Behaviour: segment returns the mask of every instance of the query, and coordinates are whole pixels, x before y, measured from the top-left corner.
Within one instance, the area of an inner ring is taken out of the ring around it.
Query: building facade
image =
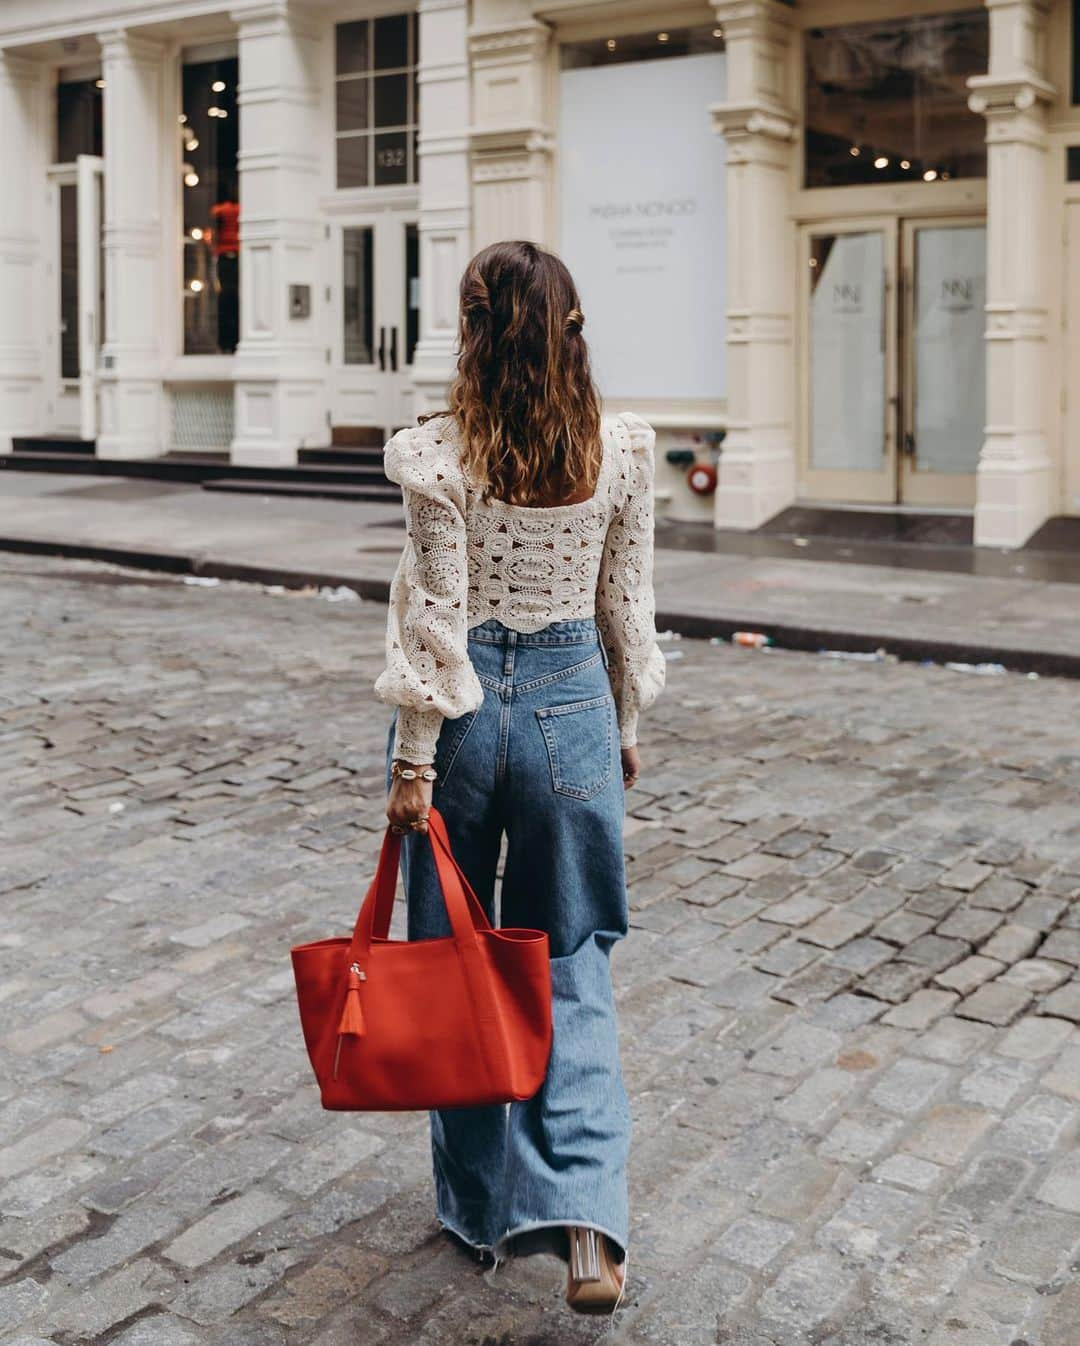
[[[291,465],[302,448],[379,439],[442,401],[455,359],[458,278],[470,254],[497,238],[531,238],[560,252],[578,279],[599,383],[609,408],[634,407],[659,428],[658,476],[670,516],[752,530],[792,503],[972,512],[978,544],[1019,547],[1051,516],[1080,513],[1080,5],[1063,0],[725,0],[681,6],[565,0],[156,0],[4,0],[0,27],[0,453],[23,437],[75,435],[108,459],[225,448],[237,464]]]

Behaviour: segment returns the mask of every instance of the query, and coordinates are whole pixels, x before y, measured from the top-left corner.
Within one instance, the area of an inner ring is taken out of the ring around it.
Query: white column
[[[471,226],[468,123],[469,119],[468,14],[467,0],[419,0],[419,163],[420,333],[414,357],[413,381],[417,394],[415,403],[417,414],[444,407],[446,386],[455,368],[459,280],[471,253]]]
[[[323,445],[328,437],[326,348],[316,291],[320,280],[320,223],[318,208],[321,156],[329,139],[321,113],[319,87],[321,30],[310,14],[284,0],[234,14],[239,36],[240,339],[235,360],[235,426],[231,458],[238,463],[265,465],[295,464],[299,447]],[[289,287],[308,286],[309,316],[290,316]]]
[[[1047,144],[1047,109],[1056,92],[1046,78],[1048,0],[986,0],[990,25],[989,73],[969,78],[969,106],[987,120],[987,422],[977,476],[975,540],[979,546],[1020,547],[1050,514],[1054,504],[1053,468],[1048,443],[1046,378],[1048,309],[1058,267],[1049,258],[1060,255],[1060,241],[1046,237],[1050,210]]]
[[[724,31],[727,56],[727,99],[710,107],[714,129],[725,137],[727,152],[727,284],[728,426],[719,463],[714,522],[717,527],[754,529],[795,499],[793,311],[795,301],[794,232],[790,217],[795,117],[791,62],[791,13],[779,0],[728,0],[713,6]]]
[[[174,163],[175,149],[163,96],[163,45],[124,30],[100,34],[103,76],[105,337],[102,351],[100,383],[101,425],[97,442],[97,455],[110,458],[146,457],[163,451],[166,441],[162,382],[164,294],[172,269],[166,266],[162,244],[162,201],[166,174]]]
[[[515,17],[497,21],[493,16],[510,5],[489,3],[468,34],[473,73],[472,172],[474,215],[474,247],[478,250],[496,240],[518,238],[552,246],[555,232],[553,162],[554,138],[549,121],[551,29],[539,20]]]
[[[0,453],[11,452],[13,436],[37,433],[46,428],[47,412],[46,361],[47,351],[45,323],[53,312],[47,301],[42,245],[45,229],[46,170],[51,124],[47,115],[48,99],[44,69],[37,63],[0,50],[0,227]],[[55,336],[50,350],[59,360]]]

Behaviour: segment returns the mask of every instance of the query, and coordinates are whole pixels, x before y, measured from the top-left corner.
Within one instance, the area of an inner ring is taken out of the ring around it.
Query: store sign
[[[722,52],[565,70],[561,75],[561,253],[580,291],[597,384],[607,401],[642,399],[716,400],[726,395],[724,264],[726,247],[724,140],[712,130],[707,106],[725,97],[725,58]]]

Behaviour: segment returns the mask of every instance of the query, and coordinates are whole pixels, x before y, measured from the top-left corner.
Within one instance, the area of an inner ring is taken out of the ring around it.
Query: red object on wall
[[[717,472],[715,466],[710,463],[699,462],[691,465],[687,472],[687,482],[691,490],[697,495],[707,495],[715,492],[717,484]]]

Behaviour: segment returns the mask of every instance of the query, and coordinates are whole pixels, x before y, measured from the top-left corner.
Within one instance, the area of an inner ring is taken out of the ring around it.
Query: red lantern
[[[717,484],[717,471],[713,464],[706,462],[696,462],[689,467],[686,479],[691,490],[698,495],[709,495],[715,492]]]

